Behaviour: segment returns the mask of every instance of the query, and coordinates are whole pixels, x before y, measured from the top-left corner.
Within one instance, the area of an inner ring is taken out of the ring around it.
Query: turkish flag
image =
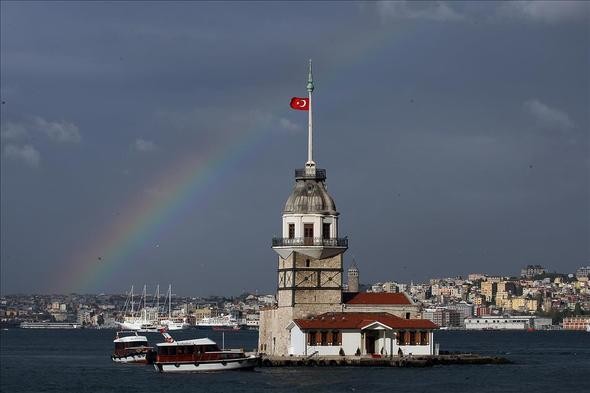
[[[303,98],[293,97],[291,100],[290,105],[292,109],[308,111],[309,109],[309,99],[307,98]]]

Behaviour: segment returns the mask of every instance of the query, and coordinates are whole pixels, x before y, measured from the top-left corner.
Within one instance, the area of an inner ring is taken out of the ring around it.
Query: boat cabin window
[[[159,354],[164,355],[176,355],[176,347],[174,346],[160,346],[159,349]]]
[[[188,346],[178,346],[177,349],[177,354],[193,354],[195,346],[194,345],[190,345]]]
[[[138,347],[146,346],[148,345],[147,341],[132,341],[130,342],[119,342],[115,343],[115,349],[135,348]]]

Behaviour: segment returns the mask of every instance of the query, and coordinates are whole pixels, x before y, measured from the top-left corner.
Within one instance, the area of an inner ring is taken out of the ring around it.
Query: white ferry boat
[[[23,322],[20,324],[20,328],[33,329],[76,329],[81,328],[81,324],[70,323],[46,322]]]
[[[252,369],[258,365],[259,360],[259,356],[253,355],[247,355],[242,349],[220,350],[216,343],[208,338],[193,339],[180,341],[175,341],[168,333],[163,333],[167,342],[156,344],[157,352],[155,356],[154,366],[157,371],[162,372],[204,372],[246,369]]]
[[[236,319],[231,317],[230,315],[224,315],[217,317],[206,317],[196,322],[195,327],[205,329],[224,330],[239,330],[240,327]]]
[[[111,358],[114,362],[121,363],[146,363],[148,354],[153,348],[148,346],[148,342],[146,336],[139,336],[136,331],[121,331],[117,332],[114,340],[115,348]]]
[[[162,319],[160,321],[160,326],[165,328],[170,331],[179,330],[181,330],[189,328],[191,326],[182,318],[172,318],[168,317],[170,318]]]

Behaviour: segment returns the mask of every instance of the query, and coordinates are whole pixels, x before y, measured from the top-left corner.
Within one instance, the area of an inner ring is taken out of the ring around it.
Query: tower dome
[[[296,182],[292,192],[285,204],[283,213],[290,214],[321,214],[338,215],[334,201],[327,191],[323,180],[325,179],[325,170],[317,169],[316,175],[311,177],[302,175],[299,177],[296,170]],[[322,176],[317,175],[318,171]]]

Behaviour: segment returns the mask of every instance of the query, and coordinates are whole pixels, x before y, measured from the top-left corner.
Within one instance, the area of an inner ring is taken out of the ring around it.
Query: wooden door
[[[375,345],[376,337],[371,333],[366,333],[365,338],[365,346],[366,352],[367,354],[371,354],[375,353]]]

